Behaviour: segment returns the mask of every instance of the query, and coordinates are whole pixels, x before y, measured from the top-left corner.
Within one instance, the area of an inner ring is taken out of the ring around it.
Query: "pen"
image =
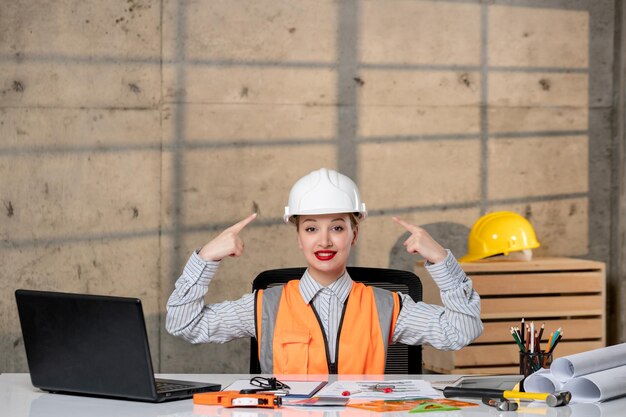
[[[524,333],[525,331],[525,327],[524,318],[522,318],[521,321],[521,328],[520,326],[521,332],[521,336],[520,340],[522,344],[523,346],[525,342],[525,337]]]

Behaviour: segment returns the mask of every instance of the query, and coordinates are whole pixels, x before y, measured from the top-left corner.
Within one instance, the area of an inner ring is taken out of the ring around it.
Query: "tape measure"
[[[194,394],[193,399],[194,404],[203,405],[220,405],[224,407],[249,407],[272,408],[277,408],[282,405],[282,398],[278,397],[273,394],[253,393],[255,394],[242,394],[238,391],[222,391],[220,392],[210,392]]]

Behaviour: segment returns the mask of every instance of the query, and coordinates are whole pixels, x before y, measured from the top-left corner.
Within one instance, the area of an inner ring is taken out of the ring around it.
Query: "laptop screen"
[[[29,368],[33,385],[45,390],[134,398],[155,397],[154,377],[141,303],[139,299],[23,290],[17,290],[16,295],[17,303]]]

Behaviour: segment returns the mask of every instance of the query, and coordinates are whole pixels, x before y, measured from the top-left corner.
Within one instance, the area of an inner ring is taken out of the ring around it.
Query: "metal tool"
[[[559,391],[552,393],[546,393],[526,392],[490,389],[451,387],[445,387],[443,393],[446,398],[464,397],[469,398],[475,398],[510,399],[523,399],[545,401],[548,406],[553,407],[567,405],[571,399],[571,393],[568,391]]]
[[[485,397],[481,399],[483,403],[490,406],[495,408],[500,411],[516,411],[518,408],[518,403],[510,401],[506,399],[502,400]]]

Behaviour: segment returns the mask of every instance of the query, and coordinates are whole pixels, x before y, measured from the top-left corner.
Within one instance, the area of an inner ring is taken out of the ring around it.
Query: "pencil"
[[[539,331],[538,338],[538,342],[541,343],[541,339],[544,331],[545,325],[545,323],[542,323],[541,327]]]
[[[524,346],[522,344],[518,337],[516,332],[515,331],[513,327],[511,330],[511,333],[513,337],[513,338],[519,347],[521,352],[525,352]]]
[[[547,342],[546,352],[548,352],[550,348],[552,340],[554,333],[555,332],[551,332],[549,338]]]
[[[552,346],[556,341],[562,331],[562,328],[560,327],[554,332],[554,336],[550,347],[550,350]]]
[[[524,318],[522,318],[521,321],[521,328],[520,326],[521,331],[521,335],[520,340],[523,345],[524,345],[525,341],[525,333],[524,335],[525,327]]]
[[[556,346],[562,338],[563,334],[563,332],[561,332],[554,342],[551,348],[550,349],[549,353],[552,353],[556,347]]]

